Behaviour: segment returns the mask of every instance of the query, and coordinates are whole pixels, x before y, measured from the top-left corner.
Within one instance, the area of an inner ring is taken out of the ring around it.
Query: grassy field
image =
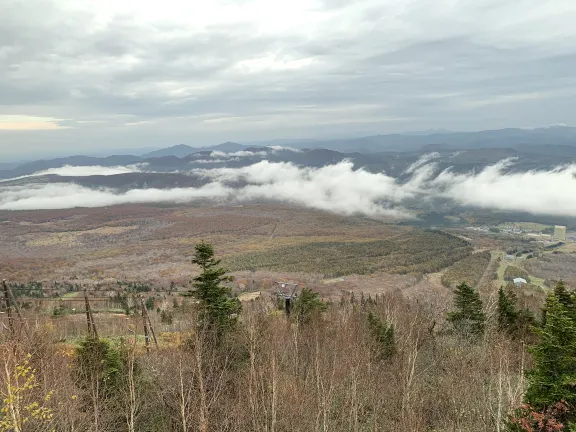
[[[548,290],[545,284],[545,281],[546,280],[531,273],[531,266],[538,260],[534,259],[527,260],[522,258],[519,258],[511,262],[504,259],[505,255],[505,252],[501,251],[494,252],[500,255],[501,260],[500,265],[497,272],[499,285],[504,286],[509,282],[506,279],[506,273],[509,267],[516,267],[520,268],[525,271],[530,280],[531,285],[538,286],[544,290]]]

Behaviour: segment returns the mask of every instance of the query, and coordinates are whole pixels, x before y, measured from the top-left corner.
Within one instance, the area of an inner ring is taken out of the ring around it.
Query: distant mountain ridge
[[[509,157],[518,158],[514,170],[538,169],[576,162],[576,128],[566,127],[550,127],[538,129],[505,129],[492,131],[439,133],[428,135],[382,135],[311,142],[307,140],[292,141],[290,147],[299,148],[297,152],[286,148],[261,146],[254,143],[249,145],[229,142],[207,147],[193,147],[182,144],[155,151],[141,157],[132,155],[115,155],[101,158],[81,155],[25,163],[14,168],[0,171],[0,178],[15,178],[67,165],[78,166],[124,166],[142,162],[146,166],[145,170],[162,172],[177,171],[188,171],[195,168],[229,167],[234,168],[245,166],[265,160],[272,162],[290,162],[301,166],[318,167],[348,159],[354,162],[355,167],[365,167],[373,171],[384,171],[392,175],[400,173],[405,164],[414,162],[423,153],[438,152],[442,154],[439,166],[444,167],[454,165],[456,170],[461,169],[479,168]],[[243,154],[231,155],[239,151]]]
[[[439,149],[449,150],[489,148],[516,148],[520,150],[524,146],[534,146],[557,145],[576,147],[576,128],[572,127],[559,126],[546,128],[526,129],[512,128],[496,130],[489,130],[474,132],[449,132],[425,134],[394,134],[369,136],[357,138],[326,140],[306,143],[305,147],[323,148],[346,152],[356,152],[370,153],[386,151],[408,152],[415,151],[435,151]],[[296,142],[293,146],[300,146]]]
[[[182,144],[177,145],[161,149],[144,154],[141,158],[152,158],[169,156],[184,157],[197,152],[206,151],[216,151],[231,152],[240,151],[249,146],[247,146],[233,142],[226,142],[221,144],[204,147],[193,147],[188,145]]]

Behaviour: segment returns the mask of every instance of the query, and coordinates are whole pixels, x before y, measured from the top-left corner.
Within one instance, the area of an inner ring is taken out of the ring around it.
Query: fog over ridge
[[[559,166],[549,171],[510,172],[508,168],[515,162],[508,158],[476,172],[456,173],[447,168],[438,174],[434,154],[426,154],[404,171],[409,180],[403,182],[382,172],[375,173],[362,169],[356,169],[350,160],[319,168],[301,167],[288,162],[270,162],[266,160],[245,167],[233,168],[194,169],[188,173],[207,178],[208,184],[195,188],[188,187],[164,189],[133,189],[123,192],[108,188],[93,189],[69,183],[56,183],[0,187],[0,210],[60,209],[78,207],[98,207],[123,204],[164,202],[185,203],[201,200],[213,200],[223,204],[263,200],[289,203],[345,215],[361,214],[373,217],[387,216],[399,218],[415,217],[408,208],[410,201],[416,200],[424,206],[438,199],[451,201],[458,205],[489,209],[566,216],[576,215],[576,199],[567,192],[576,189],[576,165]],[[90,172],[100,174],[123,168],[133,173],[141,167],[64,167],[51,171],[65,176],[77,171]]]

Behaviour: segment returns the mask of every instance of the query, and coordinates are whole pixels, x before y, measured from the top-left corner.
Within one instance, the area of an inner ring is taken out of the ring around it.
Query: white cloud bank
[[[353,164],[347,161],[320,168],[302,168],[289,163],[273,163],[266,161],[240,168],[197,169],[192,172],[209,178],[210,182],[201,188],[137,189],[121,193],[111,189],[91,189],[72,184],[62,183],[0,188],[0,210],[57,209],[79,207],[97,207],[131,203],[164,202],[184,203],[207,199],[225,203],[268,200],[295,204],[345,215],[360,214],[372,216],[412,217],[405,207],[407,200],[431,201],[435,199],[449,199],[457,204],[482,208],[576,217],[576,200],[569,192],[576,190],[576,165],[560,167],[550,171],[506,172],[511,160],[502,161],[477,173],[458,174],[447,170],[434,177],[433,155],[426,155],[407,170],[412,174],[408,182],[402,183],[383,173],[373,173],[363,170],[353,170]],[[240,186],[234,189],[229,182],[237,182]]]
[[[66,165],[59,168],[53,168],[33,174],[35,176],[53,174],[51,175],[68,176],[88,176],[101,175],[106,176],[129,173],[142,171],[138,165],[106,167],[102,166],[74,166]]]
[[[101,175],[106,176],[137,172],[141,172],[141,168],[145,166],[145,163],[141,164],[137,164],[126,166],[115,166],[111,167],[97,166],[75,166],[67,165],[57,168],[52,168],[45,170],[36,172],[32,174],[17,177],[13,178],[0,180],[0,183],[27,178],[48,175],[68,176],[77,177]]]
[[[504,160],[486,168],[479,173],[471,174],[456,174],[449,171],[442,172],[437,178],[430,182],[430,188],[436,191],[438,195],[450,198],[462,205],[468,205],[482,208],[512,211],[523,211],[535,214],[546,214],[562,216],[576,216],[576,197],[574,193],[576,189],[576,165],[569,165],[556,168],[550,171],[533,171],[514,173],[505,173],[505,169],[512,164],[512,160]]]

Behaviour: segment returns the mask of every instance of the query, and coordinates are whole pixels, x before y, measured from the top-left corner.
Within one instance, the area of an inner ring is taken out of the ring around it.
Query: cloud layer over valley
[[[43,170],[35,173],[14,178],[0,179],[0,183],[23,179],[33,177],[38,177],[46,175],[54,175],[68,177],[80,177],[95,176],[99,175],[104,176],[109,176],[136,172],[140,172],[143,166],[140,164],[134,164],[136,165],[108,167],[100,166],[75,166],[67,165],[60,167]]]
[[[390,216],[400,218],[414,217],[410,209],[416,201],[421,209],[439,200],[459,205],[489,209],[566,216],[576,215],[576,201],[566,191],[576,190],[576,165],[558,167],[550,171],[513,172],[508,169],[515,161],[503,160],[478,172],[455,173],[448,169],[439,173],[432,154],[428,154],[405,170],[409,180],[401,181],[383,173],[373,173],[362,169],[354,170],[352,162],[347,161],[319,168],[299,167],[291,163],[263,161],[249,166],[236,168],[194,169],[188,174],[205,178],[205,184],[197,188],[181,187],[163,189],[151,188],[132,189],[122,192],[108,188],[90,188],[71,183],[30,184],[0,187],[0,210],[60,209],[78,207],[97,207],[133,203],[158,203],[163,202],[186,203],[201,200],[208,200],[220,203],[234,203],[261,200],[289,203],[346,215],[361,214],[373,217]],[[48,171],[53,174],[66,175],[112,175],[136,171],[139,167],[67,167]]]

